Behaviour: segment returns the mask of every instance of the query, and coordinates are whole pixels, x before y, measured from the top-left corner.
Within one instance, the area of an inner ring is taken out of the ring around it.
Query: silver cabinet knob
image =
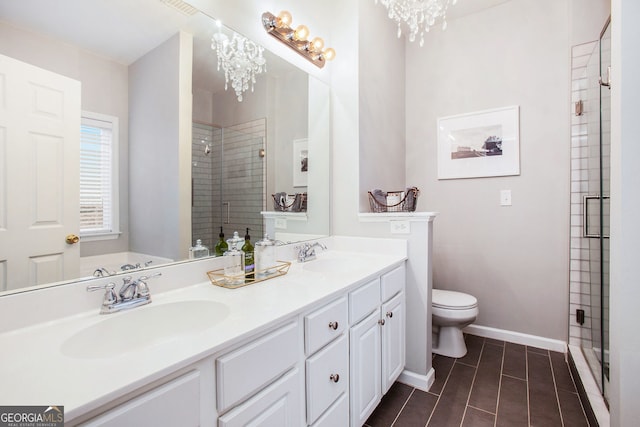
[[[387,312],[386,315],[388,318],[392,318],[393,316],[393,312]]]
[[[385,319],[379,319],[378,322],[379,325],[384,326],[385,324]]]
[[[336,322],[330,322],[329,324],[329,328],[334,329],[332,330],[337,330],[339,325],[338,322],[339,321],[334,321]]]
[[[331,374],[330,376],[330,380],[334,382],[335,383],[337,383],[338,382],[340,377],[339,378],[339,374]]]

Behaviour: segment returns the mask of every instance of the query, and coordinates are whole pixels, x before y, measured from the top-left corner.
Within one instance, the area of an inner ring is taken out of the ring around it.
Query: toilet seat
[[[477,307],[477,300],[474,296],[460,292],[435,289],[432,289],[432,307],[450,310],[469,310]]]

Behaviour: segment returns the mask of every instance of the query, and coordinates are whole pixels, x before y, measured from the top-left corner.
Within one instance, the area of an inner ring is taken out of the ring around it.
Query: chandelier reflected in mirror
[[[229,81],[236,94],[238,101],[242,103],[243,97],[243,92],[247,90],[250,84],[252,93],[256,82],[256,75],[266,71],[266,61],[263,56],[264,48],[252,41],[234,32],[231,38],[222,32],[222,25],[220,21],[216,21],[219,31],[213,35],[212,40],[211,48],[217,52],[218,70],[223,69],[225,76],[225,90],[227,90]]]
[[[430,27],[434,25],[438,19],[442,18],[442,30],[446,29],[446,13],[449,6],[456,4],[457,0],[375,0],[376,4],[379,2],[387,8],[389,18],[395,21],[398,25],[398,38],[402,33],[401,25],[404,23],[409,27],[409,41],[414,42],[418,33],[420,36],[420,46],[424,46],[424,33],[429,31]]]

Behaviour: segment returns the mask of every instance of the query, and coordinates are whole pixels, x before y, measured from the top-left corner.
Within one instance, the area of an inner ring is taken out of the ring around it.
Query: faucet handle
[[[110,283],[101,285],[90,285],[86,287],[87,291],[91,292],[104,289],[105,292],[102,305],[106,307],[113,304],[117,302],[117,295],[115,291],[115,283],[111,282]]]
[[[136,297],[146,298],[150,296],[149,288],[146,282],[147,280],[161,276],[162,274],[160,271],[149,276],[142,276],[135,281],[136,287]]]

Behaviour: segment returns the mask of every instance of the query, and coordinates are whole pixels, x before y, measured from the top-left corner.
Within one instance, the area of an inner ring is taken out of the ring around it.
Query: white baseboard
[[[563,353],[567,353],[567,342],[538,336],[511,331],[476,325],[472,324],[463,329],[463,332],[478,336],[500,340],[523,345],[531,346]]]
[[[435,380],[435,371],[432,366],[429,371],[426,375],[418,374],[410,371],[404,370],[400,375],[397,380],[397,381],[410,386],[414,387],[423,391],[428,392],[430,388],[433,384]]]

